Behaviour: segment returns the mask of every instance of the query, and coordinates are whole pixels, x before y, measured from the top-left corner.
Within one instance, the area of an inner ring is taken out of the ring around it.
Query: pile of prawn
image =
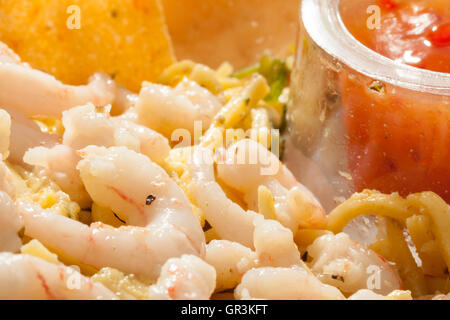
[[[266,123],[280,121],[264,100],[269,90],[264,76],[254,74],[244,79],[233,78],[231,66],[225,64],[217,71],[187,61],[169,68],[159,83],[144,83],[140,94],[134,94],[122,88],[106,75],[96,74],[86,86],[69,86],[25,64],[6,46],[0,45],[0,52],[0,198],[0,299],[217,299],[221,298],[242,299],[411,299],[412,295],[440,299],[448,298],[443,291],[413,288],[405,280],[405,271],[399,268],[401,262],[390,263],[373,248],[354,241],[336,225],[346,215],[335,211],[328,217],[317,199],[269,149],[271,144],[261,138],[271,127]],[[79,206],[84,218],[66,216],[21,196],[26,188],[18,177],[25,172],[40,179],[48,179]],[[217,145],[213,132],[245,127],[245,123],[259,123],[262,134],[240,137],[228,145]],[[201,137],[193,146],[176,147],[172,138],[172,132],[182,129],[195,135],[195,121],[201,121]],[[46,117],[61,120],[62,136],[46,132],[31,119]],[[276,170],[266,175],[261,174],[269,162]],[[250,161],[252,153],[258,155],[257,161]]]

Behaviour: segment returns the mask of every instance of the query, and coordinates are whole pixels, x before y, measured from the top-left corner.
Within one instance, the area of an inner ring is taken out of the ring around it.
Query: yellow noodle
[[[403,222],[413,214],[408,209],[408,201],[396,193],[389,195],[383,194],[377,191],[365,190],[364,192],[355,194],[350,198],[332,211],[328,217],[328,228],[335,233],[341,232],[350,221],[362,215],[374,215],[393,218],[392,219]]]
[[[407,289],[411,290],[414,296],[424,295],[427,291],[425,279],[422,270],[418,267],[405,239],[402,226],[397,221],[388,218],[380,220],[379,230],[384,229],[384,234],[380,237],[380,231],[378,235],[380,238],[369,247],[383,257],[390,261],[395,263],[401,279],[404,285]]]
[[[425,274],[433,276],[444,276],[447,267],[442,255],[438,244],[434,236],[431,225],[431,221],[429,217],[424,215],[414,215],[406,220],[406,226],[422,263],[422,268]]]

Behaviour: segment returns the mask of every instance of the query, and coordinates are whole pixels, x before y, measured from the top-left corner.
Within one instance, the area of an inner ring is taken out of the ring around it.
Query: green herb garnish
[[[279,59],[271,59],[268,55],[264,55],[258,64],[242,70],[235,73],[233,76],[239,79],[242,79],[252,75],[253,74],[258,73],[265,77],[267,81],[270,88],[270,92],[264,100],[268,103],[273,104],[277,103],[280,96],[289,83],[290,72],[285,62]]]
[[[240,79],[246,78],[247,77],[259,72],[259,64],[252,66],[236,72],[231,76]]]
[[[260,64],[259,73],[265,77],[270,87],[270,92],[265,99],[266,102],[271,103],[277,103],[279,98],[282,93],[284,89],[288,85],[290,74],[285,62],[279,59],[270,59],[270,57],[266,55],[261,59]]]

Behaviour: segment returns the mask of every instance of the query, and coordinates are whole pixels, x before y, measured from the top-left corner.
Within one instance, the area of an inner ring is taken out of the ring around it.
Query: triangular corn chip
[[[138,91],[143,80],[153,81],[169,65],[175,61],[159,0],[0,0],[0,40],[9,45],[22,59],[33,67],[52,74],[65,83],[78,85],[86,83],[92,74],[99,71],[107,73],[133,91]]]

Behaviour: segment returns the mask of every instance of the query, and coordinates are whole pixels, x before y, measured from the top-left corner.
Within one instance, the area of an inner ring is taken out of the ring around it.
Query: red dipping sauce
[[[370,1],[352,0],[361,2],[358,7],[361,12],[356,12],[351,6],[342,5],[341,14],[344,23],[350,32],[363,44],[373,50],[393,60],[416,67],[439,72],[450,73],[450,0],[374,0]],[[371,5],[377,5],[381,9],[380,26],[372,30],[367,27],[368,13],[363,10]]]
[[[357,191],[365,188],[376,189],[386,193],[399,191],[403,196],[415,192],[435,191],[450,203],[450,106],[438,97],[412,97],[408,90],[381,83],[375,83],[370,90],[364,80],[345,73],[340,74],[340,80],[342,95],[343,121],[348,134],[348,160],[352,178]],[[351,0],[341,2],[341,16],[345,25],[353,36],[367,47],[397,62],[428,70],[446,73],[450,73],[450,0]],[[369,15],[366,9],[371,5],[377,5],[380,10],[379,28],[371,29],[367,26]]]

